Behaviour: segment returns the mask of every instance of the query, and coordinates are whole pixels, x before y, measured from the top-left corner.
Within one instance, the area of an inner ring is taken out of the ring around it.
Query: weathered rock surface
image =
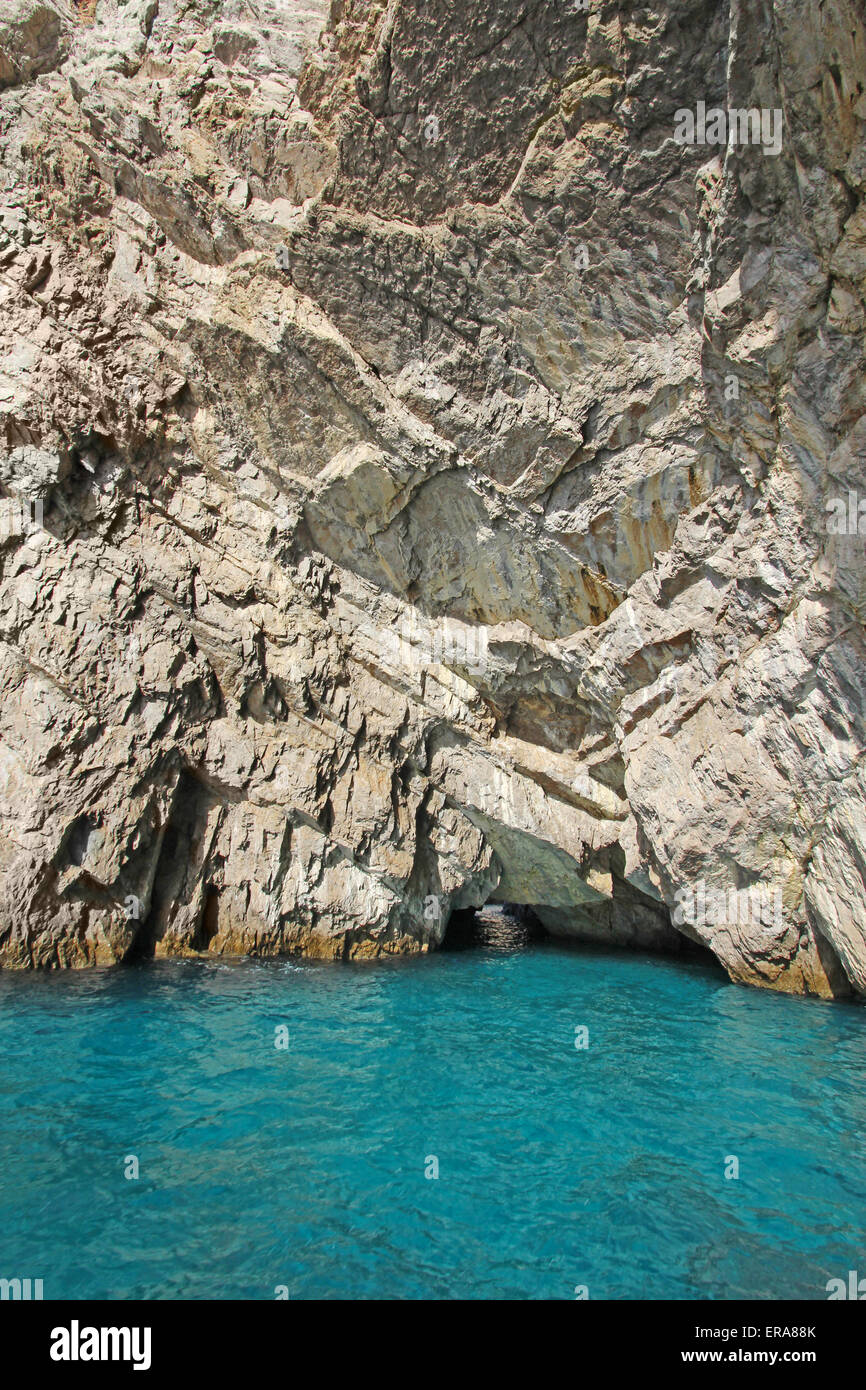
[[[736,980],[824,996],[866,992],[864,542],[855,522],[865,482],[866,33],[853,0],[667,0],[641,8],[547,0],[384,0],[261,1],[105,0],[71,9],[60,0],[3,0],[0,15],[2,537],[0,541],[0,964],[67,967],[197,951],[363,956],[440,944],[450,912],[493,900],[529,904],[551,932],[647,947],[702,941]],[[782,151],[676,143],[675,112],[698,105],[783,112]],[[854,533],[827,525],[836,499],[855,517]]]

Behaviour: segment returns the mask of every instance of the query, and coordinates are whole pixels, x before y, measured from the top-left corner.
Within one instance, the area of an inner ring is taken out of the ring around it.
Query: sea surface
[[[710,964],[538,943],[518,924],[490,913],[473,943],[426,958],[347,965],[277,961],[159,963],[90,973],[0,974],[0,1277],[43,1278],[46,1298],[451,1299],[827,1298],[827,1280],[866,1269],[866,1010],[734,987]]]

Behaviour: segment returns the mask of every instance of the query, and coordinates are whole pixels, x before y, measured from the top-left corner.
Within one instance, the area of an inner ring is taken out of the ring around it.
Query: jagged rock
[[[38,75],[55,70],[69,54],[69,35],[72,13],[69,6],[49,0],[3,0],[0,10],[0,87],[18,84]]]
[[[866,992],[866,821],[864,817],[864,418],[866,39],[858,6],[666,0],[650,12],[610,4],[337,0],[328,18],[319,3],[97,0],[96,7],[13,1],[0,18],[0,260],[3,531],[0,537],[0,963],[72,966],[199,951],[361,956],[441,945],[450,914],[494,900],[528,905],[550,932],[647,948],[703,943],[735,980],[824,996]],[[781,151],[678,143],[677,111],[781,112]]]

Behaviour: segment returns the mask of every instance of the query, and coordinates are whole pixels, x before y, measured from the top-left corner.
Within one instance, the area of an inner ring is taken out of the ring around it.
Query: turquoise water
[[[517,929],[492,931],[485,945],[422,959],[348,966],[290,962],[174,963],[95,973],[0,977],[0,1041],[5,1061],[0,1082],[0,1277],[43,1277],[45,1298],[270,1298],[284,1285],[292,1298],[573,1298],[583,1284],[592,1298],[824,1298],[827,1279],[866,1269],[866,1101],[863,1094],[866,1016],[862,1010],[736,988],[705,964],[526,943]],[[724,1179],[727,1156],[739,1158],[739,1179]],[[137,1181],[123,1177],[129,1154],[140,1162]],[[575,1049],[576,1026],[589,1029],[589,1047]],[[289,1029],[289,1049],[275,1048],[281,1025]]]

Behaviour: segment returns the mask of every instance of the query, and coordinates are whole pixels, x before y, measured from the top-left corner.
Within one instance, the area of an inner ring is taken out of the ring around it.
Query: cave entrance
[[[675,928],[665,907],[649,900],[637,901],[643,896],[628,888],[626,893],[618,892],[612,901],[595,910],[561,909],[488,900],[482,907],[454,911],[449,918],[440,950],[447,953],[477,950],[505,954],[515,954],[544,943],[586,952],[620,950],[643,955],[663,955],[689,962],[710,965],[718,972],[725,973],[714,953],[705,945]]]
[[[489,902],[480,908],[454,911],[448,922],[441,948],[444,952],[456,952],[480,949],[505,953],[519,952],[542,940],[548,939],[548,934],[531,909],[524,905]]]

